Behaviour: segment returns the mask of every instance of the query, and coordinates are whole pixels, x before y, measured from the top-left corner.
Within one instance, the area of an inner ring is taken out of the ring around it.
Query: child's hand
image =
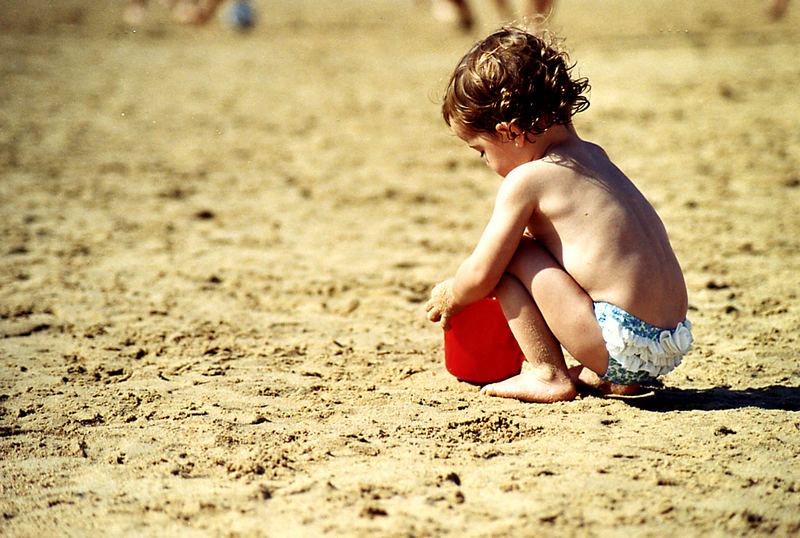
[[[452,279],[437,284],[432,290],[430,299],[426,305],[427,316],[430,321],[435,322],[441,321],[443,330],[449,330],[449,322],[453,315],[455,315],[460,308],[456,308],[452,291]]]

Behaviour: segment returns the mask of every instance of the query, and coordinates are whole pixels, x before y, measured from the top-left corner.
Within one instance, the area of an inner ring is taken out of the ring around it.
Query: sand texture
[[[575,119],[579,134],[602,145],[652,202],[664,221],[686,274],[696,346],[652,397],[622,400],[585,393],[572,402],[544,405],[477,396],[478,387],[452,379],[443,366],[442,331],[423,317],[430,286],[450,276],[477,240],[490,214],[499,179],[442,122],[437,101],[452,68],[473,41],[499,24],[489,2],[480,3],[480,26],[469,36],[431,17],[428,2],[407,0],[256,0],[259,22],[250,34],[239,35],[219,19],[200,29],[172,25],[158,2],[135,32],[121,23],[121,1],[0,0],[0,536],[712,536],[797,536],[800,532],[800,285],[800,5],[792,5],[783,21],[769,21],[761,1],[562,0],[553,21],[592,88],[591,107]]]

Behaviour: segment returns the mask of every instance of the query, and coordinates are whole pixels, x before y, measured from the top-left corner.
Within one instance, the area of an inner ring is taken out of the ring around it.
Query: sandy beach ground
[[[592,86],[591,107],[575,119],[580,135],[602,145],[659,210],[686,274],[696,346],[652,396],[621,401],[584,393],[575,401],[546,405],[480,397],[475,386],[457,381],[444,370],[441,330],[424,319],[423,304],[432,285],[451,275],[479,238],[500,180],[447,131],[437,101],[452,68],[471,43],[501,23],[487,1],[480,4],[480,26],[470,35],[431,18],[428,4],[411,0],[255,1],[260,21],[250,34],[240,35],[219,19],[200,29],[172,25],[158,2],[138,29],[121,24],[121,1],[0,1],[0,534],[7,536],[699,536],[797,536],[800,532],[800,297],[800,5],[792,5],[784,20],[770,21],[760,1],[561,0],[552,22]]]

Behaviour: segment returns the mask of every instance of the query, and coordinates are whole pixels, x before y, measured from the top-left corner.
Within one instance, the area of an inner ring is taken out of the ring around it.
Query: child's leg
[[[531,239],[524,239],[506,270],[518,278],[539,308],[545,321],[557,340],[580,363],[601,375],[606,372],[608,355],[601,329],[594,314],[594,304],[592,299],[539,242]]]
[[[512,275],[506,274],[494,290],[511,329],[531,367],[518,375],[500,382],[487,385],[481,390],[482,394],[520,399],[525,401],[550,402],[569,400],[575,397],[577,393],[574,383],[570,378],[559,342],[555,338],[545,322],[537,306],[524,286]]]
[[[595,317],[593,300],[557,262],[548,251],[535,240],[525,239],[520,245],[508,269],[521,283],[540,312],[548,328],[556,339],[581,365],[570,372],[574,381],[589,385],[604,392],[617,393],[629,393],[638,389],[637,385],[625,386],[600,381],[599,376],[604,374],[608,365],[608,354],[600,327]]]

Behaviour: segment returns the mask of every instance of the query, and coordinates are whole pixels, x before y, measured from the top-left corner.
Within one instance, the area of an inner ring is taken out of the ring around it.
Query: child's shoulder
[[[533,187],[541,185],[552,180],[565,172],[563,165],[556,159],[544,158],[524,163],[511,170],[506,177],[504,183],[515,184],[524,184],[530,187]]]
[[[510,171],[503,180],[497,195],[499,201],[515,205],[522,204],[527,206],[532,204],[536,205],[552,191],[552,184],[555,180],[557,183],[560,172],[554,163],[541,160],[535,160],[520,165]]]
[[[585,193],[599,189],[608,189],[610,185],[618,182],[621,173],[610,161],[602,148],[594,144],[587,144],[578,146],[561,148],[538,159],[520,165],[509,172],[504,181],[503,190],[514,195],[533,197],[539,200],[552,197],[572,197],[579,192]]]

